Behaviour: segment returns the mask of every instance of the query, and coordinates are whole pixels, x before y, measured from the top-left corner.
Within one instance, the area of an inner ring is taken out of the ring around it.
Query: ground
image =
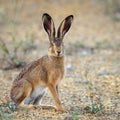
[[[11,0],[7,1],[1,0],[0,3],[0,41],[4,41],[9,51],[10,56],[14,55],[14,48],[18,45],[20,46],[17,52],[17,58],[28,63],[42,56],[47,53],[49,42],[46,34],[43,29],[41,17],[44,12],[49,13],[53,18],[55,22],[56,27],[58,27],[60,22],[68,15],[73,14],[74,16],[74,20],[71,28],[69,32],[65,37],[64,41],[66,53],[66,60],[65,64],[67,69],[66,75],[60,86],[60,95],[62,103],[64,108],[68,110],[68,113],[62,113],[51,108],[44,109],[40,107],[29,109],[19,109],[15,110],[13,104],[10,99],[10,90],[12,82],[16,76],[22,68],[18,68],[6,70],[0,69],[0,120],[7,120],[11,119],[20,120],[84,120],[119,120],[120,118],[120,22],[111,15],[105,12],[105,5],[102,3],[95,0],[83,0],[71,0],[59,1],[51,0],[47,1],[41,0],[35,0],[23,1]],[[49,91],[44,97],[42,103],[45,105],[54,105],[54,102]],[[7,63],[3,59],[4,55],[0,51],[0,68],[3,68],[7,66]]]

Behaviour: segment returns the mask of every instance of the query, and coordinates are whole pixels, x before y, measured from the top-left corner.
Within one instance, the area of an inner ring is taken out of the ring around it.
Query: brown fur
[[[47,14],[43,14],[43,24],[45,29],[48,34],[50,42],[50,46],[48,51],[48,55],[44,56],[41,58],[33,62],[25,67],[16,78],[13,83],[11,90],[11,95],[10,93],[11,98],[15,103],[17,106],[17,107],[21,106],[25,106],[24,103],[25,101],[27,105],[28,104],[38,104],[42,97],[45,92],[46,87],[49,89],[55,102],[56,106],[58,110],[65,111],[62,107],[61,102],[59,98],[58,86],[60,82],[63,78],[65,73],[64,56],[63,39],[64,34],[68,31],[71,25],[73,17],[72,15],[67,17],[61,24],[58,30],[59,36],[61,37],[55,37],[55,30],[54,23],[51,17]],[[62,25],[62,29],[61,27]]]

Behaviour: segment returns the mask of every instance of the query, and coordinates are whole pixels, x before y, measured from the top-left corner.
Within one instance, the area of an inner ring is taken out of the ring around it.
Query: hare
[[[10,95],[12,100],[15,104],[17,107],[21,107],[33,105],[39,105],[41,100],[41,99],[45,93],[47,88],[49,89],[51,93],[53,98],[56,105],[56,109],[61,111],[65,111],[65,110],[62,106],[61,102],[59,98],[59,92],[58,87],[60,82],[63,78],[65,73],[64,56],[64,52],[63,39],[65,35],[68,31],[71,26],[73,19],[73,15],[71,15],[65,18],[61,23],[58,29],[57,34],[58,35],[54,35],[56,34],[54,23],[52,17],[46,13],[42,15],[43,24],[44,28],[48,35],[50,43],[50,46],[48,50],[48,55],[44,56],[41,58],[27,65],[19,74],[13,82]]]

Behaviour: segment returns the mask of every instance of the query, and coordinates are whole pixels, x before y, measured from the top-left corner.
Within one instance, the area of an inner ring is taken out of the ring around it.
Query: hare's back
[[[40,61],[39,60],[35,60],[37,61],[34,61],[26,65],[17,76],[14,81],[17,81],[21,79],[26,76],[38,66]]]

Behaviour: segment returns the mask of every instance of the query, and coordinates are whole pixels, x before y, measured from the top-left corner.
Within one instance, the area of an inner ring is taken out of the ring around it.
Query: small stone
[[[104,70],[100,70],[98,73],[98,75],[109,75],[110,73]]]
[[[72,108],[71,106],[70,111],[74,111],[75,110],[73,106]]]
[[[70,115],[66,115],[64,119],[65,120],[73,120],[72,116]]]
[[[72,71],[76,68],[73,66],[71,65],[73,64],[68,63],[67,66],[67,70]]]
[[[79,54],[79,55],[84,56],[88,55],[89,53],[86,51],[81,51]]]

